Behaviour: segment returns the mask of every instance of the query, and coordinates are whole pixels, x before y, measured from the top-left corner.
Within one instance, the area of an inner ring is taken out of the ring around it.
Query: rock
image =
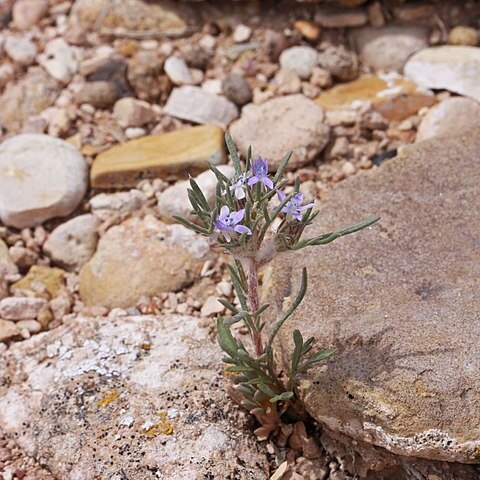
[[[85,75],[88,82],[105,81],[114,85],[117,91],[118,97],[133,96],[133,91],[128,82],[127,77],[127,64],[123,58],[108,58],[101,59],[100,64],[96,66]]]
[[[221,352],[205,328],[199,328],[197,318],[182,316],[154,317],[148,316],[102,318],[78,318],[66,325],[10,346],[0,359],[0,428],[8,434],[17,432],[16,440],[27,455],[40,455],[43,464],[57,478],[71,479],[118,478],[122,475],[131,480],[225,478],[244,480],[268,478],[268,463],[263,444],[258,442],[252,432],[249,416],[234,405],[225,390],[229,387],[221,368]]]
[[[401,121],[416,113],[420,108],[432,106],[436,101],[435,96],[430,92],[419,88],[412,82],[400,76],[388,76],[380,77],[369,75],[364,75],[351,82],[336,86],[320,94],[316,100],[325,110],[348,108],[360,102],[371,102],[374,109],[382,114],[388,121]]]
[[[379,1],[374,1],[367,6],[367,13],[369,22],[372,26],[377,28],[385,26],[385,17],[383,11],[382,3]]]
[[[230,100],[240,107],[246,104],[251,102],[253,97],[253,93],[247,81],[240,74],[232,73],[223,80],[222,85],[222,93]]]
[[[443,136],[456,134],[460,134],[472,127],[480,126],[480,104],[468,98],[456,97],[452,97],[441,102],[428,111],[418,127],[416,141],[424,140],[436,136]]]
[[[82,199],[87,189],[87,165],[83,157],[76,148],[64,141],[44,135],[34,134],[23,134],[11,138],[3,142],[0,146],[0,170],[4,173],[0,178],[0,218],[4,224],[19,228],[30,227],[41,223],[51,218],[69,215],[78,205]]]
[[[335,28],[358,27],[366,24],[368,19],[366,12],[361,8],[345,8],[326,6],[321,6],[317,11],[315,15],[315,22],[326,28]]]
[[[77,64],[71,48],[62,38],[55,38],[47,43],[43,53],[38,56],[38,61],[53,78],[65,84],[69,83],[77,69]]]
[[[119,192],[108,194],[103,193],[96,195],[90,199],[89,203],[93,214],[103,220],[102,216],[106,213],[126,213],[138,210],[147,202],[147,198],[142,191],[136,189],[132,189],[127,192]]]
[[[9,254],[8,246],[0,239],[0,299],[8,296],[9,294],[8,283],[7,278],[12,275],[16,275],[18,272],[17,266]]]
[[[229,125],[231,121],[238,117],[238,109],[232,102],[223,97],[212,94],[199,87],[189,86],[184,86],[173,90],[164,108],[164,112],[169,115],[192,122],[202,124],[214,124],[225,128]]]
[[[99,225],[98,219],[94,216],[90,214],[84,214],[76,217],[60,225],[52,231],[47,240],[43,245],[43,249],[56,264],[68,269],[75,269],[84,265],[93,255],[95,251],[98,239],[97,229]]]
[[[160,195],[158,199],[158,208],[161,218],[168,223],[176,221],[171,217],[174,215],[181,216],[188,219],[193,222],[197,222],[199,218],[190,213],[192,209],[189,199],[187,190],[190,186],[189,180],[178,182],[164,190]],[[198,175],[195,180],[209,203],[213,203],[215,198],[217,181],[213,172],[209,170]],[[233,178],[235,172],[232,166],[225,165],[218,167],[223,174],[229,178]]]
[[[16,323],[16,327],[21,330],[20,331],[23,337],[23,330],[25,330],[30,334],[35,334],[40,332],[42,328],[41,324],[36,320],[21,320],[17,322]]]
[[[234,140],[242,153],[246,154],[248,147],[252,146],[253,154],[269,157],[269,166],[271,170],[275,170],[286,153],[293,150],[293,155],[289,163],[289,169],[297,168],[311,161],[322,152],[329,139],[329,128],[324,122],[324,114],[323,109],[310,100],[298,94],[272,99],[260,105],[248,105],[243,108],[241,118],[231,125],[231,132]]]
[[[186,25],[184,21],[175,11],[171,4],[154,4],[141,0],[76,0],[73,6],[71,15],[75,17],[82,26],[91,30],[107,32],[119,31],[126,32],[155,32],[156,34],[179,35],[185,31]]]
[[[280,332],[277,345],[286,363],[291,350],[292,329],[299,329],[305,338],[315,336],[318,348],[336,347],[336,354],[303,376],[298,389],[308,412],[317,420],[358,440],[383,447],[395,454],[454,462],[477,463],[480,431],[471,421],[480,415],[479,343],[473,340],[479,328],[477,319],[480,306],[477,285],[479,270],[477,241],[480,217],[474,206],[480,202],[479,128],[468,133],[428,141],[402,148],[398,156],[378,168],[344,181],[325,199],[308,236],[315,236],[374,214],[381,216],[380,224],[338,241],[320,251],[312,249],[278,259],[263,279],[271,308],[269,318],[278,318],[278,309],[297,294],[302,266],[307,265],[309,273],[308,290],[302,303]]]
[[[12,11],[13,25],[20,30],[27,30],[36,25],[48,12],[48,0],[19,0],[14,3]]]
[[[280,55],[279,61],[282,68],[292,70],[302,79],[307,80],[309,79],[312,73],[313,69],[317,64],[318,58],[318,53],[314,48],[306,46],[296,46],[284,50]]]
[[[35,44],[30,40],[23,38],[11,37],[7,37],[4,43],[3,47],[7,55],[16,63],[23,66],[28,66],[33,64],[35,60],[37,53],[37,48]]]
[[[194,175],[208,168],[208,163],[218,165],[226,162],[226,156],[222,129],[214,125],[208,125],[184,129],[159,135],[153,135],[130,141],[112,148],[98,155],[93,163],[91,171],[91,180],[92,186],[106,188],[135,186],[141,178],[146,178],[186,176],[187,173]]]
[[[365,27],[352,32],[352,38],[362,63],[378,71],[401,71],[408,57],[418,50],[428,46],[428,31],[425,27],[419,26],[405,26],[389,25],[382,28]]]
[[[105,81],[95,81],[93,82],[87,82],[79,91],[75,93],[75,100],[78,105],[86,103],[91,105],[98,109],[109,109],[115,103],[118,98],[118,91],[112,83]]]
[[[225,308],[218,300],[216,296],[209,296],[206,300],[201,309],[200,314],[204,317],[215,316],[220,313],[224,312]]]
[[[47,303],[45,299],[40,298],[18,297],[8,297],[0,300],[0,318],[8,320],[19,321],[17,320],[33,319],[37,316],[41,309],[45,307]]]
[[[318,40],[320,36],[321,31],[319,27],[315,23],[305,20],[298,20],[294,22],[294,29],[300,33],[304,38],[312,42],[314,42]]]
[[[38,258],[38,254],[34,251],[28,248],[14,245],[9,250],[9,254],[11,258],[18,267],[20,269],[24,270],[29,268],[37,262]]]
[[[302,82],[299,76],[292,70],[288,70],[281,68],[277,73],[272,83],[279,94],[284,95],[299,93],[302,88]]]
[[[467,46],[441,46],[437,47],[427,48],[418,52],[409,59],[405,65],[404,72],[406,76],[410,78],[416,83],[427,88],[440,89],[444,89],[470,97],[480,102],[480,84],[478,80],[480,73],[480,48]]]
[[[310,81],[314,86],[322,88],[327,88],[332,86],[333,82],[331,73],[327,70],[316,66],[313,70],[312,75]]]
[[[327,48],[318,55],[318,62],[319,66],[330,72],[332,76],[340,81],[348,81],[353,80],[358,77],[359,73],[358,57],[353,53],[348,51],[342,46],[332,46]]]
[[[175,55],[172,55],[165,60],[164,66],[164,70],[167,75],[171,81],[175,85],[189,85],[194,83],[188,67],[184,59]]]
[[[155,117],[155,114],[148,103],[131,97],[125,97],[116,102],[113,109],[113,114],[120,126],[124,127],[139,127],[153,121]]]
[[[233,39],[235,43],[241,43],[246,42],[250,39],[252,31],[251,28],[243,24],[238,24],[235,28],[233,32]]]
[[[476,29],[471,27],[461,26],[456,26],[449,32],[448,39],[448,43],[451,45],[477,46],[478,42],[478,33]]]
[[[14,66],[10,63],[3,63],[0,67],[0,90],[4,88],[8,83],[9,82],[14,79],[15,73],[15,71]]]
[[[199,275],[209,250],[208,241],[181,225],[166,225],[148,215],[145,219],[134,218],[111,228],[100,239],[95,256],[80,270],[80,296],[87,306],[100,305],[110,308],[121,307],[131,307],[143,296],[149,297],[164,292],[175,291],[190,283]]]
[[[53,268],[37,265],[33,265],[25,277],[12,285],[12,289],[14,292],[18,290],[26,290],[34,293],[36,297],[48,299],[55,297],[63,285],[64,275],[64,271],[57,268]]]
[[[14,322],[9,321],[1,319],[0,320],[0,342],[5,342],[15,337],[20,335],[20,329],[16,326]]]

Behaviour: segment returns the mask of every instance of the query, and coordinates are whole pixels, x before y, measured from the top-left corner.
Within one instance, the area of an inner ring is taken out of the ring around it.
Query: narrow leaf
[[[239,175],[243,172],[242,171],[238,152],[231,136],[228,130],[225,134],[225,141],[232,160],[236,174]]]
[[[275,175],[273,181],[276,184],[279,180],[283,174],[284,171],[293,153],[292,150],[285,155],[282,159]]]
[[[299,330],[295,330],[293,333],[293,337],[295,346],[294,351],[292,356],[291,373],[292,377],[296,372],[301,358],[303,347],[303,338]]]
[[[182,217],[175,215],[172,217],[187,227],[197,232],[205,235],[209,235],[210,231],[197,225]]]
[[[281,401],[286,401],[294,397],[294,393],[290,391],[287,392],[283,392],[282,394],[274,396],[275,397],[270,398],[270,402],[273,403],[275,403]]]
[[[218,341],[221,348],[228,354],[233,358],[237,357],[238,346],[229,328],[225,325],[221,316],[217,316],[217,327]]]

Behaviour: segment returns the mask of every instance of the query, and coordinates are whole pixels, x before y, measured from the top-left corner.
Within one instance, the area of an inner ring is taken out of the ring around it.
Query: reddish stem
[[[250,311],[253,312],[257,311],[259,308],[258,281],[258,265],[256,261],[252,259],[249,263],[248,268],[248,288],[247,297]],[[263,344],[260,332],[256,328],[257,317],[255,315],[253,318],[254,327],[252,330],[252,338],[254,345],[255,351],[257,356],[263,355]]]

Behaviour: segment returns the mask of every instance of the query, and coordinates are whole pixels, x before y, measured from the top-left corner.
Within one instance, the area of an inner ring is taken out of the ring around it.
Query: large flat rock
[[[37,335],[26,341],[16,343],[0,356],[0,429],[15,438],[24,452],[35,458],[58,478],[72,480],[117,479],[144,480],[174,480],[216,478],[248,480],[267,478],[268,464],[261,444],[256,441],[250,428],[248,415],[234,405],[226,393],[226,384],[221,365],[221,352],[207,330],[198,327],[198,318],[177,316],[161,317],[136,316],[109,318],[77,318],[56,330]]]
[[[308,266],[309,284],[305,299],[280,336],[281,350],[286,358],[292,349],[291,330],[299,328],[305,336],[315,336],[319,347],[337,347],[337,353],[326,363],[308,373],[302,381],[300,391],[309,413],[333,429],[403,455],[478,464],[480,447],[480,343],[479,298],[480,186],[480,129],[457,136],[429,140],[403,149],[398,156],[379,168],[345,181],[325,201],[309,234],[317,235],[376,213],[382,216],[380,223],[365,231],[347,237],[325,247],[313,248],[279,258],[270,271],[265,282],[266,292],[275,312],[297,291],[302,267]]]

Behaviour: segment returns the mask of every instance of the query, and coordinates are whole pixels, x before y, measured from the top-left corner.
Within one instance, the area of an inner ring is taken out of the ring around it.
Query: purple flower
[[[243,219],[245,214],[245,209],[230,213],[229,209],[226,205],[221,208],[220,215],[213,221],[214,225],[229,243],[233,237],[237,236],[234,234],[238,233],[240,234],[247,233],[248,235],[252,235],[252,231],[247,227],[239,224]]]
[[[248,181],[248,185],[252,186],[259,182],[263,183],[268,189],[273,189],[273,184],[272,180],[268,176],[268,158],[263,159],[260,155],[257,160],[252,163],[252,177]]]
[[[301,193],[296,193],[284,206],[281,211],[289,215],[293,215],[299,222],[302,218],[301,212],[309,209],[315,206],[314,202],[302,206],[303,199],[304,195]],[[285,200],[286,196],[283,192],[277,191],[278,197],[281,203]]]
[[[249,176],[247,173],[244,173],[240,174],[235,183],[234,183],[229,187],[230,191],[234,193],[235,198],[239,200],[245,198],[246,194],[246,183]]]

